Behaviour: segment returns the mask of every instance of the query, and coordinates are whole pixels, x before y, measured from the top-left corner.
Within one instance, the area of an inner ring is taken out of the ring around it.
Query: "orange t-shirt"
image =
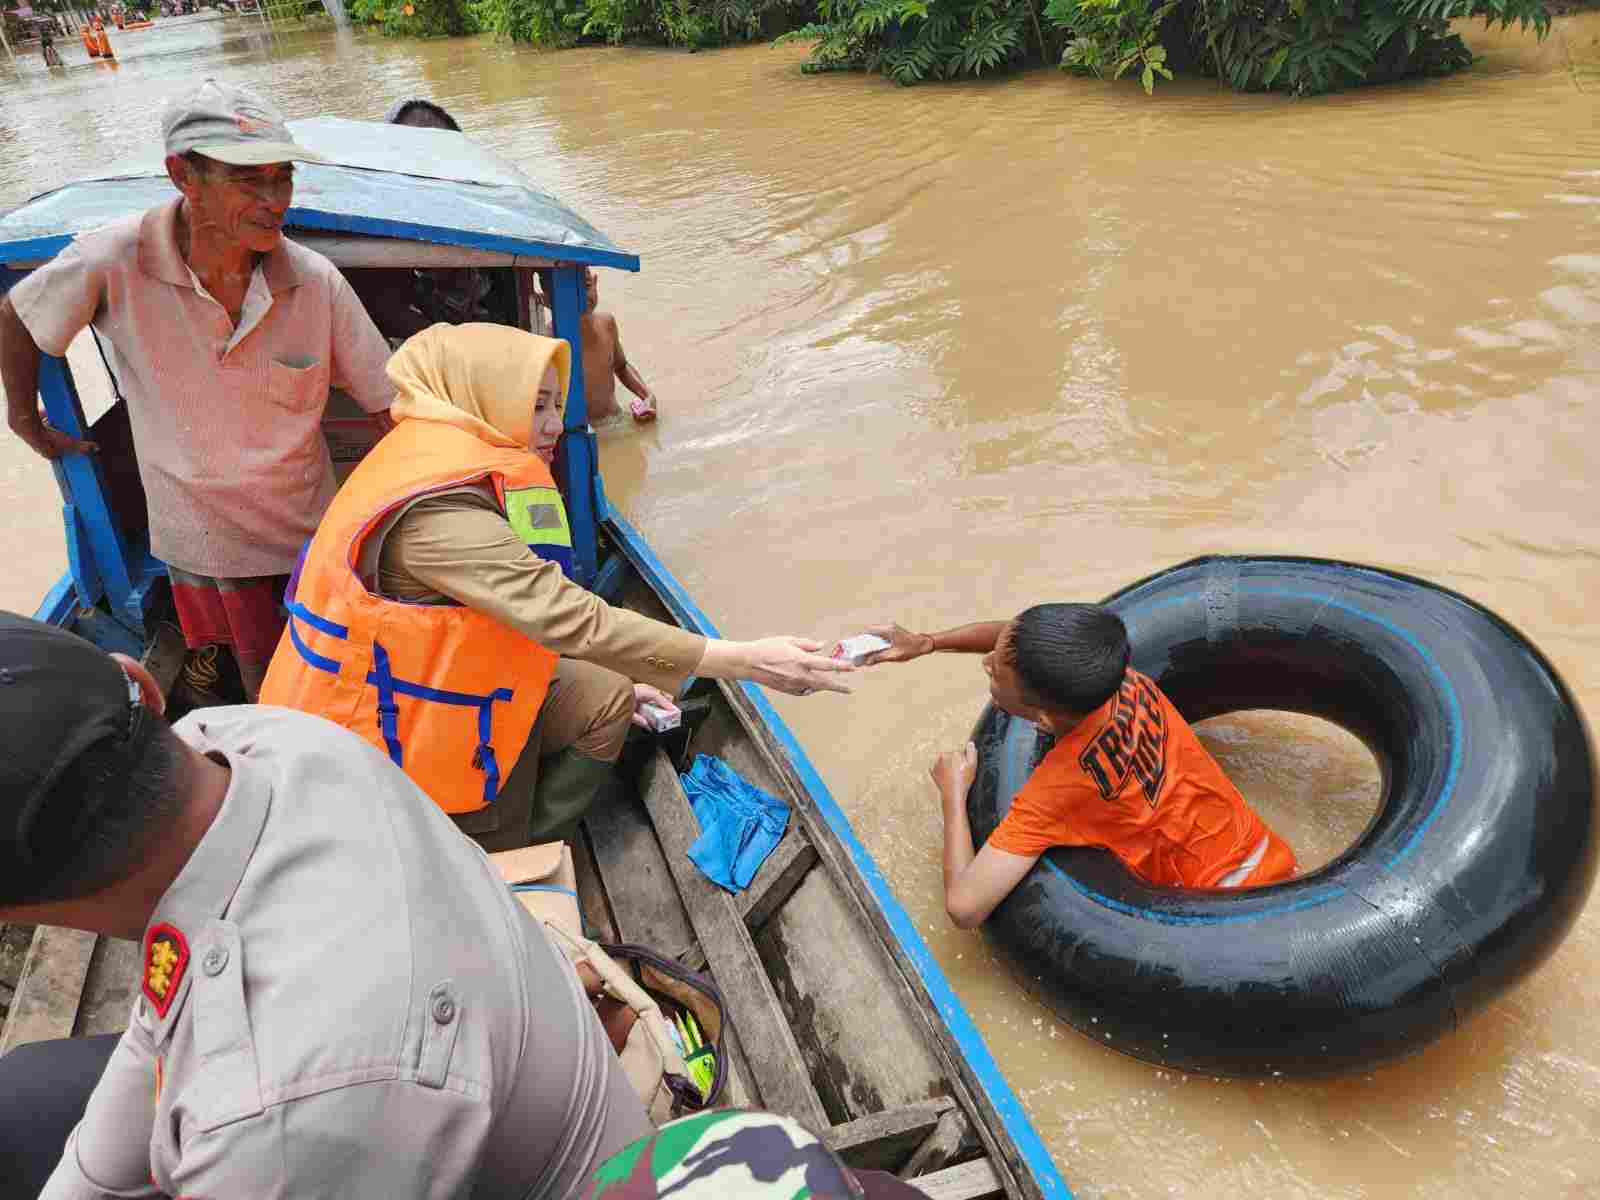
[[[1227,876],[1251,865],[1239,884],[1251,887],[1290,878],[1296,864],[1292,851],[1249,806],[1168,699],[1149,678],[1130,668],[1118,693],[1059,740],[1029,778],[988,842],[998,850],[1034,857],[1055,846],[1092,846],[1108,848],[1140,879],[1157,886],[1222,887]]]

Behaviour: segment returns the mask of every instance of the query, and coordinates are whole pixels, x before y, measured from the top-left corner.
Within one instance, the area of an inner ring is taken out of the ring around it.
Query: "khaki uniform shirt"
[[[62,356],[73,339],[90,323],[110,345],[115,373],[127,404],[150,516],[151,549],[160,559],[189,572],[218,578],[287,574],[336,491],[333,469],[320,426],[331,384],[349,393],[368,413],[387,410],[395,391],[384,373],[389,348],[340,272],[323,256],[287,240],[261,259],[251,280],[237,328],[191,272],[177,245],[178,200],[81,237],[9,293],[15,311],[42,351]]]
[[[632,680],[675,693],[701,661],[706,638],[610,604],[565,578],[557,564],[540,559],[519,537],[491,499],[477,492],[460,491],[425,499],[411,506],[384,538],[379,559],[379,590],[385,595],[417,603],[436,603],[447,598],[491,617],[559,655],[604,666]]]
[[[514,899],[488,860],[384,755],[330,722],[281,708],[241,707],[197,711],[175,727],[190,746],[227,760],[233,775],[220,813],[156,909],[146,939],[144,994],[44,1193],[46,1200],[167,1195],[220,1200],[331,1197],[566,1197],[575,1194],[597,1161],[650,1129],[573,971]]]

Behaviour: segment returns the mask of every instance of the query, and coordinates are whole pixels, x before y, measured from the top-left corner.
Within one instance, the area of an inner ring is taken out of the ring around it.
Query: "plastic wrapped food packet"
[[[681,723],[681,711],[674,705],[663,705],[655,702],[647,701],[639,706],[638,711],[653,733],[662,733],[678,728]]]
[[[861,666],[863,660],[871,655],[890,648],[891,643],[883,638],[870,634],[860,634],[840,640],[834,645],[830,657],[848,662],[851,666]]]

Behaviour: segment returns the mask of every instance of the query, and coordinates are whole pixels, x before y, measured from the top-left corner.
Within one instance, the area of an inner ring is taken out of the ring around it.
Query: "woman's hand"
[[[673,698],[661,690],[646,684],[635,683],[633,687],[634,695],[634,711],[631,718],[632,724],[641,728],[650,729],[649,725],[641,713],[640,708],[646,704],[653,704],[671,711],[677,710],[677,705]]]
[[[889,648],[877,652],[862,660],[863,666],[873,666],[885,663],[906,662],[933,652],[933,640],[932,635],[913,633],[894,623],[868,626],[865,632],[879,637],[890,642]]]
[[[823,642],[791,636],[780,636],[742,643],[743,676],[770,688],[793,695],[805,695],[821,690],[848,694],[852,689],[833,678],[834,674],[855,670],[850,664],[832,659],[821,653]]]
[[[976,775],[977,761],[975,745],[969,741],[963,750],[944,752],[937,756],[930,768],[930,775],[942,798],[961,800],[965,798]]]

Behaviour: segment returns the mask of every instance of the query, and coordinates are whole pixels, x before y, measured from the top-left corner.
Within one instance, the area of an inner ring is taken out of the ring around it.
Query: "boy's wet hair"
[[[401,101],[394,106],[385,117],[385,123],[445,129],[450,131],[461,132],[461,127],[445,109],[429,100],[421,98],[410,98]]]
[[[1107,701],[1121,686],[1131,654],[1125,625],[1119,616],[1097,605],[1078,603],[1056,603],[1033,606],[1019,614],[1011,626],[1009,656],[1026,688],[1045,706],[1076,714],[1089,714]]]

